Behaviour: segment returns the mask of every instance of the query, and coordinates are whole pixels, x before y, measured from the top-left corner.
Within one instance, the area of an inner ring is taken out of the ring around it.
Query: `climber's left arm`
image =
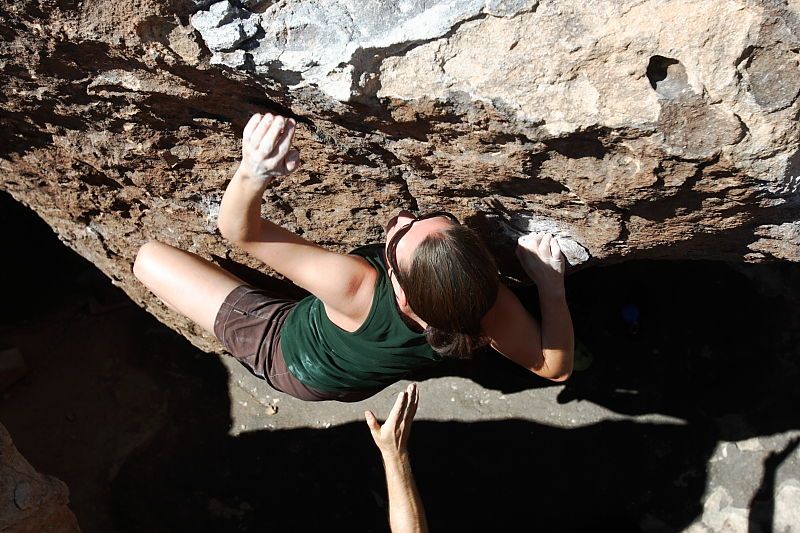
[[[218,226],[222,236],[323,301],[330,317],[339,323],[358,324],[368,315],[371,305],[376,273],[367,261],[357,256],[337,253],[309,241],[261,216],[262,197],[267,187],[276,177],[285,175],[297,169],[300,163],[298,151],[291,147],[296,121],[279,116],[255,114],[245,127],[242,144],[243,154],[241,164],[228,185],[222,199],[218,219]]]

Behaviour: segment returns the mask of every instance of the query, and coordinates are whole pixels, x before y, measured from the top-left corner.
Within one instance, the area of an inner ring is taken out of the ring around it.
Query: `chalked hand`
[[[296,126],[295,120],[268,113],[263,115],[259,114],[253,115],[245,127],[242,142],[242,150],[243,154],[240,169],[252,177],[265,181],[269,183],[277,176],[285,175],[297,169],[300,164],[299,152],[291,146]]]
[[[564,292],[564,274],[566,267],[566,260],[555,237],[548,233],[535,233],[519,237],[516,254],[523,268],[528,275],[536,284],[540,290]]]

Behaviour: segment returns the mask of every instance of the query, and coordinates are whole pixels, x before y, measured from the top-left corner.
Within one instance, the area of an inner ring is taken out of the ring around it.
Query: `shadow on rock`
[[[628,264],[579,274],[570,280],[571,303],[576,325],[576,335],[593,354],[594,360],[588,372],[576,372],[559,396],[559,402],[590,401],[625,415],[658,413],[701,424],[715,420],[725,440],[738,440],[800,427],[800,414],[786,406],[797,404],[800,394],[795,384],[800,376],[797,331],[792,325],[797,314],[789,299],[759,295],[752,281],[723,264],[702,262],[684,263],[649,262]]]
[[[588,369],[575,372],[558,396],[559,403],[588,401],[625,415],[661,414],[700,424],[718,423],[726,440],[737,440],[800,427],[800,413],[785,406],[798,404],[800,392],[795,385],[800,377],[798,350],[797,313],[789,299],[759,294],[756,283],[725,264],[708,262],[634,262],[621,265],[586,270],[568,278],[567,291],[580,352],[592,359]],[[463,376],[487,388],[507,393],[558,385],[533,375],[490,349],[468,361],[450,361],[433,370],[416,374],[418,379],[446,376]],[[538,303],[534,289],[518,289],[517,294],[531,311],[538,315]],[[762,270],[760,276],[770,275],[770,271]]]

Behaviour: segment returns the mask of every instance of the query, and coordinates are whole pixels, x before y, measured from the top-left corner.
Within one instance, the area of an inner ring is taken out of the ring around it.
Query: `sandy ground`
[[[649,263],[596,269],[571,276],[568,288],[577,334],[594,358],[592,365],[563,385],[535,378],[493,353],[444,365],[433,374],[419,375],[421,402],[412,439],[412,461],[433,531],[597,531],[800,531],[800,435],[797,306],[786,296],[799,277],[796,267],[747,270],[747,276],[722,264]],[[71,488],[71,505],[85,531],[306,531],[320,528],[353,531],[386,531],[386,502],[381,463],[362,418],[366,408],[384,417],[404,382],[395,384],[373,398],[354,404],[300,402],[271,390],[231,359],[203,354],[129,302],[105,277],[54,242],[35,251],[6,269],[4,290],[17,304],[2,316],[0,343],[19,347],[29,364],[29,375],[2,394],[0,416],[21,451],[38,470],[62,478]],[[640,312],[640,326],[626,325],[620,310],[632,302]],[[4,249],[27,245],[7,238]],[[33,289],[32,279],[48,279]]]

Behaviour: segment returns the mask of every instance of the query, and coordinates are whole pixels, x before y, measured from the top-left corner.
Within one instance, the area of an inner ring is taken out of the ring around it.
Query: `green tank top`
[[[280,342],[287,369],[302,383],[314,389],[325,392],[335,392],[358,389],[368,389],[384,387],[406,376],[410,371],[430,365],[441,358],[428,344],[424,335],[409,328],[401,317],[383,259],[383,246],[371,245],[351,252],[365,258],[376,270],[378,274],[371,308],[365,322],[354,332],[347,332],[331,322],[321,301],[313,295],[301,300],[290,312],[281,330]]]

